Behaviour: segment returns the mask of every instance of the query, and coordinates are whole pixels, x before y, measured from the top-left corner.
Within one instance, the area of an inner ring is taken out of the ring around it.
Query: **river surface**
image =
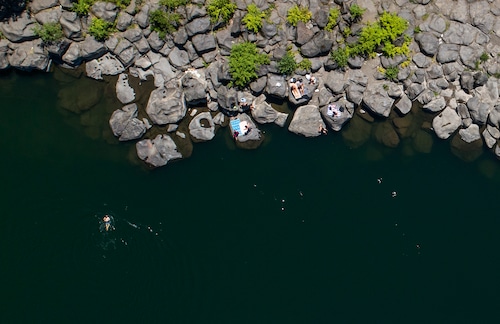
[[[259,149],[250,151],[235,149],[228,132],[221,129],[212,142],[194,144],[192,157],[153,171],[133,163],[133,143],[119,143],[109,139],[108,117],[118,106],[106,83],[82,79],[76,83],[54,74],[23,74],[11,72],[0,75],[1,116],[0,121],[2,205],[0,220],[1,290],[0,317],[2,323],[425,323],[498,323],[500,319],[500,217],[499,210],[500,162],[487,152],[473,162],[464,162],[451,153],[449,142],[435,139],[431,154],[409,154],[402,148],[386,149],[372,141],[351,149],[337,132],[316,139],[304,139],[274,125],[263,127],[267,139]],[[60,107],[65,99],[76,106],[81,99],[100,101],[89,111],[78,115]],[[99,220],[106,212],[114,216],[116,231],[108,233],[99,232]],[[60,93],[60,89],[72,86],[77,90],[72,98]],[[91,98],[99,90],[103,97]]]

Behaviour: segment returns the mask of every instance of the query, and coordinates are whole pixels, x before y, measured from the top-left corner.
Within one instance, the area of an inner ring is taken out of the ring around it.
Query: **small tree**
[[[113,24],[99,18],[93,18],[88,30],[90,35],[94,36],[95,39],[99,41],[103,41],[107,39],[109,36],[114,30]]]
[[[233,15],[237,7],[231,0],[212,0],[208,3],[207,10],[208,13],[211,18],[211,23],[217,23],[220,21],[227,23]]]
[[[298,5],[294,5],[293,7],[288,10],[287,17],[287,22],[291,24],[293,26],[297,26],[298,21],[302,21],[306,23],[312,18],[312,14],[308,9],[303,7],[299,7]]]
[[[259,32],[263,25],[262,21],[265,17],[266,16],[265,12],[263,12],[254,4],[250,4],[247,9],[247,14],[243,17],[242,21],[244,25],[248,28],[247,29],[255,33]]]
[[[257,78],[257,71],[260,65],[269,63],[270,61],[267,55],[259,53],[255,44],[250,42],[245,42],[237,44],[232,47],[229,59],[229,71],[233,80],[231,83],[239,87],[243,87],[252,81]]]
[[[61,26],[60,23],[56,22],[49,22],[43,25],[41,25],[37,24],[33,29],[33,31],[37,36],[41,38],[44,43],[52,43],[56,42],[60,40],[64,37],[63,31]]]
[[[296,70],[297,66],[293,53],[291,51],[287,51],[287,53],[282,57],[278,63],[278,68],[279,72],[286,75],[290,75]]]

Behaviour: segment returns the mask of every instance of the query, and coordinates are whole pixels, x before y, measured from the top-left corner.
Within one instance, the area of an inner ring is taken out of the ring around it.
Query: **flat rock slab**
[[[306,105],[298,108],[297,109],[294,114],[291,122],[288,128],[289,131],[307,137],[316,137],[322,134],[319,131],[320,126],[326,127],[319,110],[317,106],[313,105]]]

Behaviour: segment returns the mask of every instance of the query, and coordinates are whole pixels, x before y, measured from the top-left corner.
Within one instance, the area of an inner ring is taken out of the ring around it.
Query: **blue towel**
[[[236,131],[241,134],[240,124],[240,120],[239,119],[235,119],[230,121],[231,129],[232,127],[233,132]]]

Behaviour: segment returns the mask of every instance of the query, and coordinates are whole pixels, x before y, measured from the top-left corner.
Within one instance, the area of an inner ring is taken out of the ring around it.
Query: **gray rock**
[[[326,127],[319,110],[317,106],[313,105],[305,105],[297,108],[295,112],[288,128],[289,131],[307,137],[316,137],[320,135],[319,126]]]
[[[189,105],[194,105],[198,104],[205,103],[207,98],[207,88],[208,84],[205,78],[204,70],[188,70],[182,78],[181,81],[182,89],[184,93],[186,103]]]
[[[70,44],[70,45],[63,56],[62,59],[64,62],[72,66],[76,66],[80,65],[82,61],[82,57],[80,51],[80,43],[75,42]]]
[[[186,69],[186,65],[188,65],[190,61],[189,60],[188,54],[187,52],[176,47],[174,47],[168,56],[170,62],[174,67]]]
[[[446,103],[445,98],[439,95],[435,95],[430,102],[429,102],[423,106],[423,109],[432,112],[438,112],[442,110],[446,107]]]
[[[193,20],[185,25],[185,27],[187,34],[191,37],[197,34],[203,34],[207,33],[210,29],[210,19],[207,15],[207,17],[198,18]]]
[[[98,80],[102,79],[102,75],[116,75],[121,73],[125,70],[121,62],[115,56],[110,53],[108,53],[97,59],[92,60],[86,63],[86,73],[88,77]]]
[[[497,142],[497,139],[494,138],[488,130],[489,129],[485,128],[482,133],[483,138],[488,148],[493,148]]]
[[[443,139],[447,139],[460,127],[461,123],[461,119],[457,112],[449,107],[446,107],[442,112],[433,119],[432,126],[434,131],[439,138]]]
[[[326,54],[332,49],[333,44],[333,40],[329,38],[329,34],[324,31],[320,31],[314,35],[313,39],[305,44],[301,48],[301,54],[305,57],[314,57]]]
[[[313,37],[314,33],[311,29],[307,28],[305,23],[301,21],[300,20],[297,24],[296,32],[297,34],[297,38],[296,40],[297,44],[301,46],[305,44],[310,41]]]
[[[337,132],[341,130],[344,124],[348,122],[353,116],[354,108],[354,104],[353,104],[344,98],[342,97],[337,101],[330,101],[319,110],[325,122],[329,128]],[[338,114],[334,116],[328,116],[328,105],[332,104],[337,106],[339,110]]]
[[[250,83],[250,89],[256,94],[261,94],[264,90],[267,84],[267,76],[263,76]]]
[[[461,46],[459,52],[460,58],[463,64],[472,69],[476,69],[476,62],[479,62],[480,56],[484,53],[484,49],[483,47],[475,43],[468,46]]]
[[[428,79],[435,79],[442,78],[444,74],[441,65],[433,64],[431,67],[426,70],[427,78]]]
[[[345,89],[348,85],[346,82],[345,75],[339,72],[335,71],[330,71],[330,72],[323,74],[323,79],[325,86],[333,92],[333,94],[338,94],[343,93]]]
[[[149,12],[151,8],[149,4],[144,4],[141,8],[141,9],[135,16],[135,20],[140,27],[144,29],[148,27],[149,25]]]
[[[361,103],[363,99],[363,95],[366,88],[366,87],[363,86],[356,83],[351,83],[346,89],[346,95],[348,100],[357,105],[361,104]]]
[[[24,12],[14,20],[13,18],[9,19],[6,23],[0,23],[0,31],[6,39],[12,42],[22,42],[31,40],[37,37],[34,32],[33,29],[36,23],[34,19],[28,16],[26,12]]]
[[[459,130],[459,134],[462,140],[467,143],[471,143],[473,142],[481,139],[479,128],[480,127],[476,124],[471,124],[470,126],[465,129],[461,129]]]
[[[261,95],[253,101],[253,109],[251,109],[251,114],[254,120],[260,124],[271,123],[277,123],[280,127],[284,127],[284,123],[279,123],[283,120],[287,120],[288,114],[283,113],[279,112],[272,107],[266,100],[266,95]]]
[[[210,112],[203,112],[198,114],[193,118],[189,124],[189,133],[195,140],[200,141],[209,141],[215,137],[215,125]]]
[[[480,125],[482,125],[486,123],[489,114],[491,109],[490,105],[479,100],[481,99],[476,96],[473,97],[467,101],[467,107],[474,122]]]
[[[43,10],[51,8],[58,6],[59,8],[59,1],[57,0],[32,0],[29,6],[31,13],[35,14]]]
[[[154,167],[158,167],[166,165],[169,161],[182,158],[182,154],[177,151],[177,146],[170,136],[166,134],[159,134],[152,140],[148,139],[142,140],[136,143],[136,151],[139,158]]]
[[[99,1],[94,3],[90,9],[93,14],[97,17],[106,21],[110,23],[114,23],[115,20],[118,13],[118,9],[116,5],[114,3],[108,2]]]
[[[129,41],[123,38],[119,41],[117,45],[114,49],[113,52],[119,59],[125,67],[129,66],[133,63],[136,58],[140,57],[140,55],[134,45]]]
[[[62,27],[64,35],[68,38],[76,41],[80,41],[84,39],[82,31],[82,27],[81,22],[79,18],[75,12],[64,11],[61,16],[59,21]]]
[[[114,135],[119,138],[120,141],[127,141],[137,139],[141,137],[145,134],[147,128],[144,122],[136,118],[138,110],[135,103],[123,107],[114,111],[110,118],[109,123]]]
[[[192,37],[192,43],[198,54],[199,53],[200,54],[212,51],[216,49],[216,43],[215,39],[213,35],[203,35],[199,34]]]
[[[488,122],[492,125],[497,128],[500,128],[500,105],[495,105],[493,109],[490,112],[488,116]]]
[[[253,149],[259,147],[263,140],[262,134],[253,121],[247,114],[243,113],[239,113],[235,118],[239,119],[241,124],[241,122],[246,122],[248,126],[249,131],[245,134],[239,134],[236,139],[236,143],[239,147],[247,149]]]
[[[438,38],[431,33],[427,32],[422,32],[424,33],[418,33],[415,37],[415,39],[419,45],[420,48],[423,53],[427,55],[432,56],[436,54],[438,50],[439,42]]]
[[[120,74],[117,80],[116,87],[116,94],[119,101],[123,104],[127,104],[135,100],[135,93],[134,89],[130,86],[128,80],[128,75],[125,73],[121,73],[123,74]]]
[[[417,67],[422,68],[426,68],[430,66],[431,65],[431,61],[428,57],[421,53],[416,53],[412,58],[413,61]]]
[[[489,134],[491,134],[492,137],[497,140],[500,139],[500,129],[498,127],[494,127],[494,126],[488,124],[485,130],[487,130]]]
[[[138,41],[133,42],[133,44],[136,49],[140,54],[144,54],[150,51],[150,49],[151,49],[147,40],[143,35]]]
[[[471,25],[459,23],[457,22],[451,21],[449,27],[443,34],[442,38],[444,42],[450,44],[465,45],[469,45],[473,42],[475,38],[477,33],[477,29]]]
[[[13,53],[9,57],[9,63],[11,66],[20,70],[27,71],[37,70],[44,71],[46,70],[49,63],[49,59],[47,54],[44,49],[41,39],[36,40],[28,41],[15,45]]]
[[[455,44],[441,44],[438,49],[437,56],[436,54],[436,59],[439,63],[443,64],[445,63],[454,62],[459,58],[459,54],[460,46]]]
[[[468,1],[466,0],[458,0],[453,3],[453,6],[450,7],[450,13],[449,15],[452,20],[464,23],[468,22],[469,14],[469,10]]]
[[[160,51],[165,44],[165,41],[159,37],[159,36],[158,32],[154,31],[150,33],[150,34],[147,38],[149,45],[154,51]]]
[[[270,23],[266,20],[263,21],[263,25],[261,31],[261,32],[265,38],[270,39],[274,37],[277,33],[278,32],[278,28],[274,23]]]
[[[412,107],[412,103],[410,99],[404,94],[403,94],[401,98],[395,105],[396,109],[402,114],[405,115],[410,112]]]
[[[48,53],[53,56],[58,58],[62,57],[65,52],[68,48],[71,43],[71,41],[65,38],[61,40],[56,42],[44,43],[44,46]]]
[[[185,116],[187,109],[184,98],[183,92],[177,88],[157,88],[151,92],[147,106],[146,111],[152,122],[158,125],[165,125],[171,123],[176,123],[182,119]]]
[[[139,41],[143,36],[141,29],[137,27],[133,28],[130,28],[128,29],[122,34],[125,39],[132,43]]]
[[[407,94],[409,99],[413,101],[414,100],[421,94],[424,89],[425,89],[423,85],[418,83],[413,83],[408,87],[407,88]]]
[[[116,23],[116,27],[118,30],[123,32],[124,31],[132,24],[133,20],[133,16],[127,13],[122,11],[118,16],[117,22]]]
[[[384,82],[380,81],[373,81],[368,84],[364,93],[362,101],[365,107],[372,112],[377,115],[385,117],[388,117],[391,111],[392,107],[394,103],[394,99],[389,96],[387,92],[384,88]]]
[[[193,19],[203,17],[207,15],[207,12],[204,6],[196,6],[192,5],[194,6],[189,6],[186,8],[187,13],[187,17],[188,21],[192,21]]]
[[[288,92],[287,91],[287,84],[285,79],[283,76],[274,74],[270,74],[267,81],[266,90],[265,90],[267,94],[275,97],[283,99],[287,97]]]
[[[58,23],[62,15],[62,10],[58,5],[57,7],[49,9],[44,10],[36,14],[35,17],[36,21],[43,25],[47,23]]]
[[[101,57],[103,55],[107,52],[107,50],[106,46],[102,43],[97,41],[91,36],[87,36],[83,41],[79,43],[80,47],[80,54],[83,60],[87,61],[90,60]]]

